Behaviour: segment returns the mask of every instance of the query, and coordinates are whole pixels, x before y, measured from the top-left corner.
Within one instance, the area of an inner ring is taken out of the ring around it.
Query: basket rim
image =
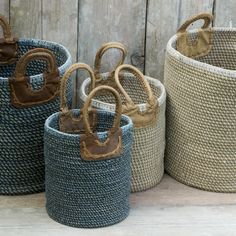
[[[161,93],[159,97],[158,98],[159,107],[160,106],[165,102],[166,98],[166,91],[164,86],[159,80],[145,75],[144,77],[151,83],[156,85],[159,89],[160,87]],[[79,90],[79,94],[80,100],[81,98],[84,103],[87,98],[87,96],[85,92],[85,88],[87,87],[91,80],[90,77],[87,77],[83,82]],[[98,103],[105,107],[109,107],[109,109],[114,110],[115,106],[114,104],[104,102],[96,99],[92,99],[92,105],[96,106]],[[146,103],[143,103],[138,105],[141,111],[146,109]],[[109,75],[109,72],[108,72],[100,74],[103,76],[105,76]],[[133,75],[130,73],[125,73],[125,75]]]
[[[42,44],[43,47],[44,43],[46,45],[51,45],[58,48],[62,48],[60,49],[65,52],[67,60],[66,58],[66,61],[59,67],[58,68],[60,73],[61,73],[67,69],[68,65],[70,65],[72,61],[72,57],[68,49],[64,46],[63,45],[56,42],[45,40],[38,39],[24,38],[20,38],[19,41],[21,43],[32,42],[36,44]],[[37,75],[28,76],[32,79],[36,79],[41,78],[43,73],[39,74],[35,74]],[[1,77],[0,75],[0,81],[4,81],[2,82],[8,81],[9,78],[7,77]]]
[[[177,34],[175,34],[168,41],[166,50],[168,54],[173,57],[177,60],[182,62],[188,65],[196,67],[196,68],[204,70],[215,74],[219,74],[226,77],[233,78],[231,77],[236,78],[236,70],[234,70],[226,69],[209,64],[202,62],[196,60],[185,56],[176,50],[173,46],[174,43],[175,45],[177,38]],[[235,32],[236,35],[236,28],[216,27],[212,27],[213,31],[223,32],[227,33],[228,32]],[[195,30],[189,30],[190,35],[191,34],[193,34],[197,33],[198,29],[193,29]]]
[[[73,138],[77,138],[81,136],[81,134],[73,134],[65,133],[56,129],[51,127],[50,124],[51,120],[59,116],[60,112],[56,112],[51,115],[46,119],[44,127],[45,127],[45,132],[55,133],[61,136],[64,136]],[[121,120],[126,121],[124,122],[128,123],[120,127],[123,131],[124,129],[126,130],[130,129],[133,127],[133,123],[130,117],[127,116],[123,114],[121,116]],[[115,115],[115,112],[102,110],[103,109],[97,109],[96,112],[98,112],[100,114],[105,114],[110,113],[113,115]],[[101,132],[97,132],[97,134],[102,136],[108,133],[109,130]],[[79,112],[82,110],[80,109],[72,109],[73,112]]]

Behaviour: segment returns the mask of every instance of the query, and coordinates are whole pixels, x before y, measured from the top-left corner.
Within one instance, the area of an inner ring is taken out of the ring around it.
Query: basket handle
[[[209,13],[202,13],[192,17],[186,21],[185,22],[177,31],[178,33],[182,33],[186,32],[187,28],[193,23],[199,20],[204,20],[204,23],[201,28],[204,29],[208,28],[210,25],[213,19],[213,15]]]
[[[11,32],[11,28],[7,20],[4,16],[0,15],[0,26],[2,27],[3,33],[3,38],[0,39],[0,64],[11,64],[15,62],[16,62],[17,59],[18,39],[13,37]]]
[[[91,67],[88,65],[84,63],[76,63],[72,65],[71,65],[65,73],[61,80],[60,95],[60,110],[63,112],[67,112],[68,110],[66,94],[67,82],[73,72],[80,69],[85,70],[89,73],[91,80],[92,84],[91,86],[92,88],[95,87],[95,78],[94,73]]]
[[[209,27],[213,19],[213,15],[212,15],[208,13],[201,13],[201,14],[194,16],[188,20],[178,29],[177,34],[177,40],[176,45],[177,51],[178,51],[184,55],[191,58],[195,58],[207,55],[210,51],[212,47],[212,29],[210,28]],[[192,23],[201,19],[204,20],[204,23],[197,33],[197,37],[194,40],[190,38],[187,29]]]
[[[72,65],[71,65],[65,73],[61,81],[60,94],[60,109],[61,111],[59,121],[59,125],[60,131],[67,133],[79,133],[84,132],[84,127],[83,122],[81,117],[75,118],[71,109],[70,111],[67,104],[66,90],[67,88],[67,82],[73,72],[80,69],[87,71],[89,73],[91,80],[93,84],[92,86],[94,86],[95,82],[95,77],[92,68],[86,64],[82,63],[76,63]],[[97,121],[97,117],[95,113],[94,112],[90,112],[89,117],[89,121],[92,128],[96,127]]]
[[[121,99],[117,91],[111,87],[103,85],[92,90],[90,94],[89,94],[82,110],[82,117],[84,125],[85,134],[81,135],[80,144],[80,149],[81,155],[84,160],[99,160],[108,159],[120,155],[122,150],[122,134],[120,126],[121,117],[122,113],[122,104]],[[116,105],[115,115],[112,127],[111,128],[108,133],[107,139],[103,142],[100,141],[96,133],[93,132],[90,126],[89,121],[88,110],[91,104],[94,95],[102,91],[111,93],[115,97]]]
[[[159,107],[158,104],[157,100],[153,94],[152,90],[148,82],[144,77],[144,76],[138,69],[133,66],[125,64],[121,65],[116,69],[115,74],[115,80],[118,88],[120,92],[124,95],[126,102],[123,106],[123,113],[131,117],[132,120],[136,128],[137,127],[145,127],[156,123],[157,121],[157,115]],[[148,97],[148,99],[146,105],[146,111],[142,112],[139,109],[138,105],[134,103],[122,86],[120,82],[120,72],[123,71],[127,71],[133,74],[141,83]]]
[[[110,49],[117,49],[121,51],[122,55],[120,60],[115,67],[114,70],[111,71],[109,77],[110,78],[113,78],[115,70],[118,66],[124,63],[125,58],[127,54],[127,51],[124,45],[118,42],[110,42],[103,45],[102,46],[98,51],[95,58],[94,67],[94,71],[96,79],[96,83],[100,83],[100,85],[102,81],[103,82],[100,74],[101,62],[102,58],[105,53],[106,52]],[[107,82],[109,82],[109,78],[108,80]]]
[[[56,59],[54,55],[50,50],[43,48],[37,48],[29,51],[21,57],[16,66],[14,74],[14,77],[9,79],[10,86],[11,90],[11,99],[12,105],[19,108],[24,107],[28,107],[41,104],[48,102],[56,97],[59,93],[59,86],[60,80],[59,71],[56,65]],[[26,71],[27,65],[34,60],[43,60],[47,62],[48,66],[47,71],[43,73],[44,80],[44,84],[41,89],[37,90],[32,90],[30,86],[30,77],[25,75]]]

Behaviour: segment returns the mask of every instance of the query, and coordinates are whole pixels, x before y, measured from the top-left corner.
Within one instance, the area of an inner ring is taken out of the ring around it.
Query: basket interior
[[[225,69],[232,70],[236,70],[236,46],[235,48],[236,40],[236,32],[232,30],[214,30],[213,28],[213,45],[211,51],[206,55],[201,57],[195,58],[195,60]],[[194,33],[190,33],[190,38],[195,39],[197,34],[196,32],[192,32]],[[176,43],[175,41],[173,47],[176,48]]]
[[[129,73],[124,73],[121,77],[120,81],[122,86],[126,92],[130,97],[135,104],[143,104],[147,102],[148,98],[147,94],[144,89],[140,81],[133,75]],[[97,100],[112,104],[114,104],[115,100],[113,96],[109,93],[104,93],[97,96],[95,97]],[[151,87],[153,94],[156,98],[159,98],[161,94],[161,89],[149,80],[148,79],[149,84]],[[103,80],[107,80],[108,78],[108,74],[102,74],[102,78]],[[89,84],[86,85],[85,92],[87,96],[89,92]],[[123,105],[125,102],[125,98],[122,93],[120,95]]]
[[[57,66],[59,67],[63,65],[66,61],[68,58],[68,56],[65,50],[59,45],[50,43],[45,41],[37,40],[20,40],[19,42],[18,55],[18,59],[31,49],[38,48],[46,48],[51,50],[54,54],[56,58]],[[35,61],[30,62],[27,67],[26,74],[27,76],[31,76],[43,73],[47,67],[47,65],[45,61],[41,60],[33,60]],[[17,61],[16,63],[9,65],[0,65],[0,77],[5,78],[10,77],[13,75],[16,65]]]

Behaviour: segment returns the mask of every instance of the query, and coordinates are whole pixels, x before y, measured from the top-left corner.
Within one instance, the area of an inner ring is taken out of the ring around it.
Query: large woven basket
[[[100,84],[108,84],[119,91],[122,100],[123,114],[130,116],[134,123],[134,138],[132,150],[132,177],[131,188],[132,192],[140,191],[148,189],[159,183],[164,173],[164,164],[165,134],[165,103],[166,95],[164,86],[157,80],[147,76],[143,76],[141,72],[132,66],[126,65],[120,65],[116,70],[116,79],[114,73],[103,73],[96,77],[96,87]],[[109,94],[100,94],[100,96],[92,101],[92,107],[113,111],[115,110],[114,101]],[[82,104],[86,100],[90,85],[91,78],[87,78],[83,83],[80,89],[79,96]],[[130,72],[121,74],[122,71]]]
[[[10,27],[4,19],[0,16],[0,24],[3,28],[5,38],[0,39],[0,47],[1,51],[0,62],[0,194],[23,194],[44,191],[44,169],[43,146],[43,136],[44,124],[47,117],[59,109],[59,100],[58,96],[59,88],[59,78],[71,63],[71,57],[68,51],[62,46],[55,43],[40,40],[28,39],[23,39],[17,40],[12,38],[10,31]],[[72,96],[70,88],[69,90],[68,97]]]
[[[168,43],[165,67],[165,84],[168,96],[167,103],[167,143],[165,161],[165,169],[173,177],[181,182],[201,189],[219,192],[236,192],[236,56],[235,52],[236,34],[236,29],[208,28],[213,16],[207,14],[201,14],[187,21],[179,30],[177,35],[173,36]],[[205,22],[202,28],[197,31],[185,32],[190,23],[202,18]]]
[[[121,115],[121,101],[117,92],[113,89],[107,86],[101,86],[93,90],[90,94],[82,110],[68,110],[64,96],[65,83],[72,71],[79,68],[88,70],[92,74],[92,70],[85,64],[78,63],[72,66],[65,75],[62,85],[61,108],[62,113],[55,113],[47,119],[45,126],[45,153],[46,175],[46,208],[50,217],[58,222],[69,226],[90,228],[95,227],[101,227],[117,223],[126,218],[129,212],[130,176],[131,178],[131,150],[133,125],[131,120],[127,116]],[[117,106],[115,113],[107,111],[101,111],[91,110],[88,114],[88,108],[90,105],[92,97],[100,91],[111,92],[115,97]]]

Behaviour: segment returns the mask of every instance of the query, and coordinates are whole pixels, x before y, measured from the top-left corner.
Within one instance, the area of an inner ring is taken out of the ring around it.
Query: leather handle
[[[56,65],[56,59],[54,55],[50,50],[43,48],[37,48],[29,51],[21,57],[16,66],[14,74],[14,77],[9,79],[10,86],[11,90],[11,99],[12,105],[19,108],[32,106],[40,104],[45,103],[53,99],[58,95],[59,91],[59,71]],[[29,77],[25,75],[26,70],[28,63],[35,60],[40,60],[38,59],[48,62],[48,71],[43,73],[44,83],[41,89],[36,90],[32,90],[30,85],[30,81]]]
[[[3,32],[3,35],[6,41],[13,41],[12,32],[11,34],[11,29],[10,25],[9,25],[7,20],[4,16],[0,15],[0,24],[2,28]]]
[[[135,127],[145,127],[151,125],[156,124],[157,120],[157,115],[159,107],[157,100],[153,94],[152,90],[147,80],[145,79],[143,74],[137,69],[133,66],[124,64],[118,67],[115,72],[115,81],[119,90],[124,96],[126,101],[123,105],[123,107],[122,112],[127,115],[130,116],[133,122]],[[146,111],[142,112],[140,110],[137,104],[135,104],[127,93],[122,86],[120,82],[120,72],[123,71],[127,71],[133,74],[141,83],[148,97],[146,105]]]
[[[16,66],[15,71],[15,76],[17,80],[20,80],[20,78],[25,76],[27,66],[31,61],[38,60],[43,60],[47,62],[48,66],[48,72],[50,73],[55,72],[57,68],[56,63],[56,59],[54,55],[50,50],[43,48],[37,48],[29,51],[21,57]]]
[[[66,90],[67,82],[73,72],[76,70],[82,69],[87,71],[89,73],[91,80],[91,86],[92,88],[95,87],[95,77],[92,68],[88,65],[84,63],[76,63],[72,65],[71,65],[65,73],[61,81],[60,96],[61,101],[60,108],[62,112],[67,112],[68,110],[66,94]]]
[[[0,15],[0,25],[2,28],[3,32],[3,36],[4,37],[0,38],[0,64],[12,64],[16,62],[17,60],[18,41],[18,39],[13,37],[12,34],[10,25],[9,25],[7,20],[4,16]]]
[[[82,110],[82,113],[84,125],[85,134],[88,135],[92,134],[93,133],[89,124],[89,121],[88,110],[91,104],[92,100],[93,97],[97,94],[102,91],[111,93],[115,98],[116,104],[115,115],[113,125],[111,129],[111,133],[112,133],[118,129],[119,129],[122,112],[122,102],[120,97],[117,91],[111,87],[104,85],[100,86],[99,86],[92,90],[88,96],[84,104],[84,106]]]
[[[101,80],[100,71],[102,58],[105,53],[106,52],[111,49],[116,49],[120,50],[122,54],[121,57],[120,61],[117,64],[114,69],[110,72],[110,76],[108,77],[112,77],[114,74],[115,69],[120,65],[124,63],[125,58],[127,54],[127,51],[124,45],[118,42],[110,42],[105,44],[104,44],[98,51],[95,58],[94,67],[94,71],[96,79],[96,82],[98,82]]]
[[[213,19],[213,15],[209,13],[202,13],[197,15],[196,15],[192,17],[186,21],[185,22],[177,31],[178,33],[182,33],[186,32],[187,28],[193,23],[199,20],[204,20],[204,23],[201,28],[204,29],[208,28],[210,25]]]
[[[102,85],[92,90],[87,99],[81,112],[82,112],[83,127],[86,134],[82,134],[80,140],[80,151],[82,159],[88,161],[101,160],[108,159],[116,157],[121,155],[122,149],[122,131],[120,127],[121,116],[122,112],[122,104],[121,99],[117,91],[111,87],[104,85]],[[93,133],[91,127],[89,123],[89,117],[88,108],[90,107],[92,99],[95,95],[102,91],[111,93],[115,97],[116,103],[116,108],[115,115],[112,127],[108,132],[107,139],[102,143],[96,133]]]

